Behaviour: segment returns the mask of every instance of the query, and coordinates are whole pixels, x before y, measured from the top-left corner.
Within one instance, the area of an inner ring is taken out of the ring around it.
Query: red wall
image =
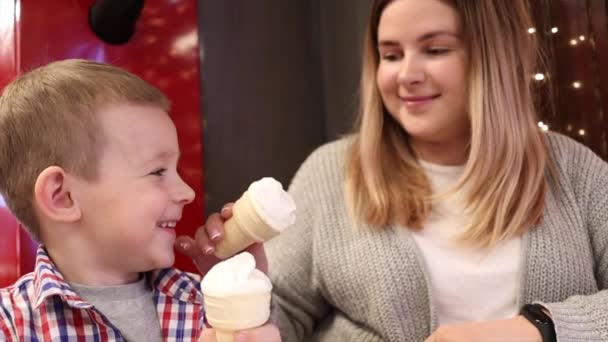
[[[147,0],[134,35],[128,44],[117,46],[108,45],[99,40],[88,27],[88,10],[94,0],[0,0],[0,89],[17,74],[51,61],[69,58],[83,58],[108,62],[126,69],[137,74],[162,90],[172,101],[171,115],[177,127],[182,155],[179,167],[184,180],[196,191],[197,199],[185,209],[182,220],[178,226],[178,234],[192,234],[203,221],[202,152],[202,140],[197,18],[196,13],[196,0]],[[190,261],[178,255],[175,266],[188,270],[194,270]],[[10,226],[0,226],[2,247],[8,237],[4,231]],[[28,266],[20,269],[20,273],[29,271]],[[0,284],[5,276],[0,271]],[[0,270],[5,269],[6,264],[0,264]]]

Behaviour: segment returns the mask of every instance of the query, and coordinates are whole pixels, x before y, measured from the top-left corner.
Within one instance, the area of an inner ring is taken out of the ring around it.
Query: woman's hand
[[[227,203],[222,209],[220,213],[215,213],[209,216],[205,224],[197,229],[194,240],[188,236],[179,236],[176,240],[176,249],[183,254],[192,258],[201,275],[205,275],[209,270],[213,266],[221,260],[214,256],[215,247],[224,237],[224,222],[232,216],[232,211],[233,203]],[[267,274],[267,261],[263,246],[264,245],[256,243],[245,249],[253,255],[256,261],[257,268]]]
[[[270,324],[265,325],[254,329],[240,331],[235,334],[235,342],[281,342],[281,338],[278,330],[275,326]],[[198,342],[216,342],[215,333],[214,329],[211,328],[204,330]]]
[[[510,319],[459,324],[441,326],[429,337],[424,342],[483,342],[487,341],[500,342],[510,342],[514,341],[523,342],[542,342],[542,338],[538,329],[522,316],[517,316]]]

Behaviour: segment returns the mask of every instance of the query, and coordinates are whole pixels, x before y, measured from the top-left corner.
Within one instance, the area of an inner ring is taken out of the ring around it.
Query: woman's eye
[[[395,61],[399,59],[400,58],[400,54],[396,53],[382,53],[381,56],[382,60],[391,61]]]
[[[165,174],[166,170],[167,169],[162,168],[157,170],[156,170],[150,173],[150,175],[159,176],[163,176]]]
[[[427,51],[428,54],[433,55],[441,55],[445,54],[450,51],[449,49],[445,48],[428,48]]]

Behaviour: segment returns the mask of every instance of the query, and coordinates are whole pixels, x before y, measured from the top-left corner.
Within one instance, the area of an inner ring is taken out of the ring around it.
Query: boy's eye
[[[161,168],[161,169],[156,170],[150,173],[150,175],[159,176],[163,176],[165,174],[166,170],[165,168]]]

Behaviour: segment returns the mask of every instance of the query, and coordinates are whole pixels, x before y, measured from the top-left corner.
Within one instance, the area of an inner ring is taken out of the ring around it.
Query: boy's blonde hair
[[[503,240],[520,234],[538,223],[542,216],[546,187],[545,173],[549,164],[545,138],[537,125],[531,86],[531,76],[534,72],[538,48],[534,36],[527,33],[526,28],[533,27],[526,0],[444,0],[459,12],[463,26],[463,34],[469,58],[467,93],[468,97],[467,106],[471,132],[469,155],[464,174],[454,190],[467,190],[467,210],[472,221],[461,239],[468,245],[490,247]],[[407,132],[387,113],[376,85],[376,72],[379,62],[377,32],[382,11],[394,0],[374,0],[364,48],[358,133],[349,151],[346,174],[346,190],[348,207],[353,215],[359,220],[380,228],[399,223],[412,229],[421,229],[430,213],[433,198],[428,180],[409,146]]]
[[[87,60],[71,59],[51,63],[33,70],[17,78],[5,88],[0,99],[0,190],[9,208],[35,238],[39,238],[40,226],[33,201],[34,185],[40,173],[49,166],[58,166],[72,174],[91,181],[96,180],[100,155],[104,146],[105,138],[97,113],[103,107],[114,104],[125,103],[156,106],[169,110],[169,101],[159,90],[131,73],[110,65]]]

